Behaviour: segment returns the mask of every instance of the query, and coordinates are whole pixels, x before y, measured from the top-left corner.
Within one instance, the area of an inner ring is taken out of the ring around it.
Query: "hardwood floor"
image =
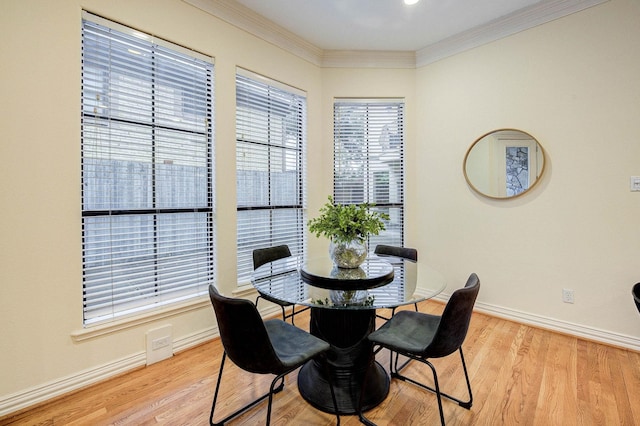
[[[445,418],[448,425],[640,425],[640,353],[608,346],[531,327],[474,312],[468,336],[463,347],[474,394],[473,407],[468,411],[444,399]],[[222,352],[220,341],[217,339],[176,355],[170,359],[104,382],[36,407],[0,419],[0,425],[206,425]],[[381,405],[366,413],[368,418],[380,425],[439,425],[439,415],[435,396],[407,383],[393,380],[389,395]],[[287,376],[285,390],[275,396],[271,423],[278,425],[335,425],[335,417],[310,407],[298,394],[295,375]],[[265,392],[273,377],[252,375],[241,371],[228,362],[222,384],[220,414],[230,413],[243,403]],[[458,355],[434,361],[444,392],[464,395],[466,387]],[[266,401],[230,423],[234,425],[265,424]],[[431,381],[429,369],[416,364],[408,366],[404,371],[426,381]],[[420,311],[440,313],[444,305],[429,300],[420,304]],[[342,425],[359,425],[358,416],[341,416]],[[296,325],[308,324],[309,311],[296,318]],[[378,354],[379,361],[388,369],[388,352]]]

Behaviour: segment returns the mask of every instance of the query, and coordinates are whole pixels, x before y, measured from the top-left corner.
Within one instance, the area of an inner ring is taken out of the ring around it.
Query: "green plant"
[[[384,220],[389,220],[389,216],[385,213],[370,211],[369,209],[375,205],[369,203],[342,205],[344,204],[334,204],[333,199],[330,195],[328,198],[329,202],[324,205],[320,210],[320,216],[308,221],[308,225],[309,231],[317,237],[324,236],[332,240],[337,243],[345,243],[354,240],[364,242],[369,235],[376,235],[385,228]]]

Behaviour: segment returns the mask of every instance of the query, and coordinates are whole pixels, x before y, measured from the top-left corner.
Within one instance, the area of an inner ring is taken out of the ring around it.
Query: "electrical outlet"
[[[562,299],[564,303],[569,303],[573,304],[574,302],[574,291],[571,289],[562,289]]]

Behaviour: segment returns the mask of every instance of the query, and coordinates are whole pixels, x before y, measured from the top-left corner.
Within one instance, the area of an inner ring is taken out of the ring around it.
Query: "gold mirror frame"
[[[463,170],[465,178],[468,184],[474,191],[483,196],[494,199],[511,199],[519,197],[528,192],[540,182],[544,172],[546,160],[544,149],[538,141],[530,134],[519,129],[503,128],[488,132],[475,140],[466,152],[463,163]],[[526,167],[518,167],[514,165],[522,165],[526,160]],[[511,171],[507,169],[507,164],[511,164]]]

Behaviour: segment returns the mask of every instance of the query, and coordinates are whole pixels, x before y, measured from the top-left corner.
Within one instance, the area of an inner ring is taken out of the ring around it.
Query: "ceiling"
[[[235,0],[264,17],[297,35],[323,50],[378,50],[415,51],[470,29],[481,26],[545,0],[422,0],[414,5],[406,5],[400,0]]]
[[[321,66],[389,66],[412,67],[421,66],[594,6],[609,0],[421,0],[415,5],[405,5],[402,0],[182,0],[288,51]]]

